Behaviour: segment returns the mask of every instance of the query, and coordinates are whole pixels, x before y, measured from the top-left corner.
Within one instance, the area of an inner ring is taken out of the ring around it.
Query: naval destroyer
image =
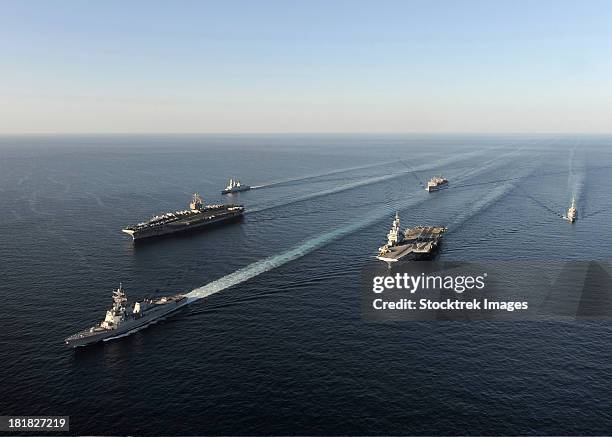
[[[189,210],[171,212],[156,216],[152,218],[148,221],[124,228],[122,232],[129,234],[135,240],[154,237],[197,229],[214,224],[220,223],[239,218],[244,214],[244,207],[241,205],[227,204],[205,205],[199,194],[195,193],[189,206]]]
[[[446,227],[418,226],[413,228],[409,228],[402,232],[400,225],[400,220],[399,215],[397,213],[387,236],[387,243],[379,248],[379,252],[377,259],[388,263],[395,262],[405,258],[414,260],[427,259],[433,257],[437,251],[441,243],[443,235],[446,230]]]
[[[252,187],[248,185],[240,184],[242,183],[238,180],[233,179],[229,179],[228,186],[223,190],[222,190],[221,194],[226,194],[250,190]]]
[[[574,223],[577,217],[577,210],[575,202],[575,198],[573,198],[572,201],[571,205],[567,212],[567,214],[564,218],[571,223]]]
[[[74,348],[112,339],[130,334],[146,327],[178,309],[188,303],[188,298],[181,294],[154,299],[147,299],[134,303],[131,307],[127,307],[127,298],[121,285],[113,293],[113,305],[106,313],[105,319],[97,325],[66,338],[64,343]]]
[[[429,192],[437,191],[439,190],[447,187],[449,182],[448,179],[441,177],[435,177],[430,180],[429,180],[425,189]]]

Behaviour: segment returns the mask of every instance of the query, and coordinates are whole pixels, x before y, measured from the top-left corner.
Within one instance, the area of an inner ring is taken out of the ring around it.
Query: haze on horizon
[[[0,16],[0,133],[110,133],[389,132],[566,132],[607,133],[612,131],[612,3],[604,0],[571,1],[567,0],[431,1],[179,1],[29,1],[3,1]]]

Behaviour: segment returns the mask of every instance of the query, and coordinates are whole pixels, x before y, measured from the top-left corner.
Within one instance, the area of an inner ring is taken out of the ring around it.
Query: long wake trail
[[[196,301],[243,282],[268,271],[300,258],[309,253],[337,239],[355,232],[388,216],[396,209],[403,209],[417,204],[425,200],[425,195],[420,198],[416,198],[397,204],[392,207],[387,207],[370,214],[367,218],[307,240],[296,246],[284,252],[253,263],[245,267],[212,282],[191,291],[187,296],[191,301]]]
[[[456,216],[450,224],[452,230],[460,227],[477,214],[481,213],[502,199],[519,186],[519,182],[533,173],[533,167],[524,171],[519,175],[512,178],[504,180],[505,183],[494,187],[482,197],[478,199],[467,208]]]
[[[568,184],[568,190],[571,194],[572,198],[574,198],[579,205],[584,188],[584,181],[585,177],[584,172],[584,165],[579,166],[582,168],[577,168],[576,157],[576,146],[570,152],[569,160],[568,167],[569,165]]]
[[[284,179],[282,180],[270,182],[250,187],[252,189],[260,189],[292,184],[302,182],[327,176],[340,174],[358,170],[385,166],[397,163],[395,161],[386,161],[377,163],[334,170],[327,172],[308,175],[295,178]]]
[[[419,171],[431,170],[444,165],[448,165],[457,162],[462,161],[481,154],[481,151],[476,151],[465,154],[446,158],[430,163],[415,167],[405,169],[405,170],[373,177],[312,193],[300,197],[292,198],[285,202],[259,207],[255,207],[246,211],[246,213],[254,213],[289,205],[299,202],[333,194],[352,189],[394,179],[412,173]]]

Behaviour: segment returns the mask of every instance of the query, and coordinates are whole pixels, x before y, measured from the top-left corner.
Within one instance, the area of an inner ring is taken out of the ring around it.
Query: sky
[[[389,132],[612,133],[612,2],[605,0],[492,0],[351,1],[332,0],[164,1],[0,0],[0,133],[264,133]]]

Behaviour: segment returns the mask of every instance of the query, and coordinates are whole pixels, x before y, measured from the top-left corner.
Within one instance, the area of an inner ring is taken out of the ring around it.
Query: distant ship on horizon
[[[252,187],[248,185],[241,184],[241,182],[240,181],[236,179],[230,178],[227,187],[223,190],[222,190],[221,194],[227,194],[251,190]]]

